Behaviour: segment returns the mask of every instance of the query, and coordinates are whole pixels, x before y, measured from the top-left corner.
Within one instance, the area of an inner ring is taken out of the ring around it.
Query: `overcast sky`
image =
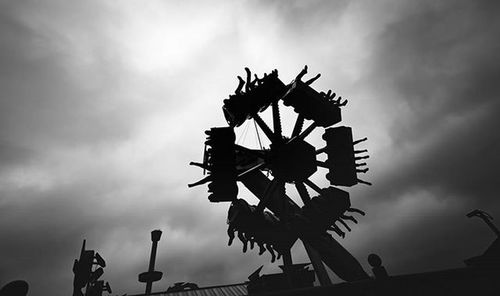
[[[322,91],[332,89],[350,100],[343,112],[343,124],[353,127],[355,138],[368,137],[370,171],[364,178],[375,185],[350,188],[352,205],[368,212],[341,243],[370,271],[366,258],[372,251],[380,255],[390,275],[463,266],[462,260],[481,253],[495,237],[480,220],[466,219],[465,213],[479,207],[500,218],[497,188],[500,163],[500,99],[500,14],[499,1],[108,1],[0,1],[0,285],[17,278],[30,282],[30,295],[70,295],[72,288],[72,266],[85,237],[88,248],[97,250],[108,262],[103,278],[109,281],[116,295],[144,292],[144,285],[137,282],[137,275],[146,270],[151,246],[150,230],[161,229],[164,233],[159,245],[157,267],[165,277],[152,288],[158,292],[179,281],[190,281],[202,286],[242,282],[263,263],[265,272],[277,271],[267,254],[259,257],[255,251],[243,254],[239,242],[228,248],[225,223],[228,204],[210,204],[205,186],[188,189],[187,184],[202,178],[202,171],[187,164],[201,160],[206,128],[226,125],[221,110],[222,100],[237,87],[236,75],[243,75],[246,65],[259,74],[278,68],[282,81],[289,82],[307,63],[311,76],[321,72],[322,76],[313,86]],[[293,249],[294,262],[306,262],[302,245],[298,242]],[[328,186],[322,168],[313,178],[321,187]],[[240,142],[248,146],[255,145],[255,135],[250,132]],[[319,142],[322,130],[311,135],[311,143]]]

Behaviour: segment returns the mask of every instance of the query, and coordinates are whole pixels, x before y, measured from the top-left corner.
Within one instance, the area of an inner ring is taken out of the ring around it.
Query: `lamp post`
[[[156,255],[158,242],[160,240],[162,232],[161,230],[153,230],[151,233],[152,246],[150,258],[148,271],[143,273],[139,274],[139,282],[146,283],[146,287],[145,294],[147,295],[151,294],[152,288],[152,283],[158,281],[162,278],[162,272],[154,270],[155,266]]]

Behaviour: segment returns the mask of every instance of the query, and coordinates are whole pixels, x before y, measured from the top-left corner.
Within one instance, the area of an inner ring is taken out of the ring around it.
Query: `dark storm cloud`
[[[107,261],[109,274],[105,276],[118,290],[139,292],[135,279],[138,273],[145,271],[150,243],[148,232],[160,226],[164,232],[161,244],[169,252],[158,257],[157,267],[175,273],[170,279],[189,280],[201,282],[232,275],[230,271],[213,274],[200,271],[223,263],[227,254],[222,242],[221,248],[212,251],[208,245],[226,240],[214,213],[187,206],[185,202],[167,200],[159,201],[144,196],[169,196],[168,186],[145,189],[131,195],[134,189],[116,185],[128,183],[104,172],[86,179],[82,179],[44,191],[33,189],[18,189],[13,192],[2,192],[11,198],[3,200],[0,204],[0,231],[5,238],[0,246],[0,253],[4,254],[0,274],[5,279],[23,278],[29,282],[34,295],[42,291],[52,290],[51,286],[58,285],[58,290],[62,295],[71,293],[72,268],[73,260],[78,257],[81,241],[87,238],[87,248],[98,250]],[[234,255],[239,256],[239,248],[233,250]],[[138,247],[141,254],[135,253]],[[175,268],[178,264],[184,268]],[[136,200],[143,200],[138,205]],[[122,202],[116,205],[117,200]]]
[[[461,1],[441,3],[424,2],[409,4],[401,19],[389,25],[380,38],[381,46],[376,49],[377,71],[380,77],[385,77],[401,95],[401,99],[408,103],[411,109],[413,118],[402,126],[398,125],[398,140],[411,139],[436,127],[439,122],[453,116],[464,116],[490,102],[500,95],[500,87],[494,82],[500,71],[496,54],[500,46],[500,42],[495,37],[500,30],[500,22],[496,16],[500,7],[497,2],[483,1],[472,2]],[[406,125],[411,125],[411,129],[406,129]]]
[[[398,215],[393,212],[404,197],[413,196],[417,200],[421,191],[429,194],[439,210],[428,215],[423,208],[413,214],[420,218],[405,217],[394,220],[394,231],[380,231],[376,244],[385,245],[379,249],[386,250],[388,259],[397,272],[416,272],[419,268],[432,269],[461,265],[460,260],[482,252],[492,237],[481,231],[482,238],[472,221],[466,221],[464,214],[475,208],[481,208],[500,216],[500,207],[496,185],[498,177],[500,138],[496,128],[500,126],[499,111],[500,85],[496,82],[500,74],[500,62],[498,58],[500,26],[498,18],[499,4],[493,1],[465,1],[429,2],[407,2],[396,20],[388,25],[377,40],[373,58],[375,75],[366,78],[376,85],[377,90],[387,91],[386,107],[395,117],[389,130],[393,146],[380,154],[389,169],[377,176],[373,189],[368,190],[366,203],[386,207],[386,215]]]
[[[4,279],[22,278],[28,281],[35,291],[50,290],[50,286],[60,281],[71,281],[70,271],[74,257],[78,254],[79,244],[83,238],[80,229],[87,229],[86,235],[94,235],[90,231],[98,231],[98,226],[101,219],[91,214],[93,210],[82,204],[90,199],[83,189],[81,195],[75,194],[75,185],[68,188],[61,188],[56,191],[50,191],[43,194],[26,190],[16,193],[16,199],[24,199],[20,202],[15,200],[3,203],[0,211],[2,236],[9,239],[2,240],[0,251],[5,255],[2,259],[3,264],[0,273]],[[38,200],[24,200],[35,194],[42,202]],[[69,291],[64,285],[61,289]],[[88,204],[95,206],[91,200]],[[18,218],[22,216],[22,221]]]
[[[402,188],[428,186],[444,187],[453,193],[479,197],[493,194],[494,167],[499,163],[497,152],[500,138],[494,130],[500,123],[498,116],[500,87],[495,81],[500,73],[500,61],[495,58],[500,47],[500,41],[495,36],[500,33],[500,25],[496,13],[499,7],[496,2],[461,2],[409,4],[401,19],[389,25],[380,38],[381,43],[376,50],[378,54],[375,58],[377,62],[374,70],[386,86],[396,90],[396,97],[388,101],[387,108],[404,103],[409,107],[397,116],[391,130],[396,153],[399,149],[408,152],[408,158],[402,157],[398,172],[394,174],[393,188]],[[393,156],[398,159],[400,153]]]
[[[65,295],[71,293],[72,263],[78,254],[82,239],[106,241],[106,235],[121,225],[127,224],[131,232],[138,230],[129,220],[138,208],[126,207],[113,215],[111,204],[104,208],[106,201],[116,196],[121,197],[118,184],[125,181],[121,173],[110,169],[114,164],[105,156],[108,150],[130,139],[149,105],[135,101],[137,76],[130,73],[107,30],[116,23],[115,15],[105,6],[92,3],[71,3],[62,1],[46,3],[2,2],[0,7],[0,230],[2,243],[0,247],[1,259],[0,276],[2,282],[18,278],[30,282],[30,295],[58,294]],[[136,221],[147,225],[156,224],[144,217]]]
[[[43,10],[26,9],[22,6],[3,4],[0,14],[1,24],[0,68],[2,68],[0,86],[2,93],[0,103],[0,135],[2,140],[0,151],[0,160],[12,162],[29,158],[30,154],[37,153],[32,147],[40,148],[53,145],[83,145],[87,143],[97,144],[126,138],[130,133],[130,128],[133,124],[132,114],[137,117],[140,107],[132,104],[126,96],[120,98],[120,89],[130,78],[123,75],[123,66],[117,53],[100,41],[96,31],[95,41],[88,37],[96,28],[89,24],[87,28],[76,28],[75,23],[88,16],[73,12],[71,21],[53,12],[54,19],[36,22]],[[109,24],[101,20],[98,11],[86,11],[94,15],[94,21],[100,21],[104,27]],[[65,35],[61,29],[58,33],[56,26],[67,26],[73,31]]]
[[[344,0],[338,1],[333,1],[317,0],[304,2],[299,0],[289,1],[281,1],[259,1],[259,5],[261,9],[266,10],[274,9],[278,17],[280,17],[282,22],[287,26],[286,30],[301,36],[303,34],[309,34],[325,25],[325,23],[335,22],[345,11],[349,4],[349,1]]]
[[[423,142],[432,141],[422,148],[404,155],[394,155],[394,158],[399,160],[394,170],[384,177],[381,184],[374,188],[375,194],[381,191],[389,197],[394,198],[403,192],[423,188],[431,188],[445,192],[444,196],[453,196],[458,199],[470,200],[469,206],[493,206],[495,202],[497,177],[495,168],[500,163],[500,159],[497,152],[500,140],[492,127],[500,125],[500,121],[495,111],[498,110],[498,103],[492,102],[487,107],[472,114],[460,118],[458,124],[435,136],[438,139],[419,139]],[[412,140],[409,145],[419,145],[418,141]]]

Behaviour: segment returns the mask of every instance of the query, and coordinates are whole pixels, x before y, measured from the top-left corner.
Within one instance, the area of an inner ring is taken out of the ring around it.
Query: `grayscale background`
[[[84,237],[88,248],[97,250],[108,262],[103,279],[109,281],[116,295],[144,292],[144,285],[137,282],[137,275],[147,269],[153,228],[163,230],[156,267],[166,275],[152,289],[160,291],[179,281],[192,281],[201,286],[240,283],[263,263],[265,273],[275,272],[278,264],[270,264],[268,255],[258,256],[255,250],[242,255],[239,241],[228,248],[225,221],[228,204],[209,204],[205,185],[188,190],[187,184],[202,178],[201,170],[187,165],[191,161],[201,161],[206,128],[226,125],[221,109],[222,101],[237,87],[236,75],[244,75],[245,65],[260,75],[278,68],[282,81],[289,82],[307,63],[310,77],[320,72],[323,76],[312,85],[319,90],[331,89],[349,100],[341,124],[353,127],[355,138],[368,137],[363,147],[370,151],[369,172],[364,178],[375,185],[349,189],[353,206],[368,212],[341,243],[370,271],[366,258],[372,251],[380,255],[389,274],[409,273],[463,266],[462,260],[480,254],[495,237],[481,221],[465,218],[467,212],[478,207],[499,218],[500,115],[500,1],[82,1],[0,1],[0,285],[20,278],[30,282],[30,296],[72,294],[72,261],[78,257]],[[255,130],[242,126],[237,131],[241,145],[255,146]],[[295,263],[308,260],[300,242],[292,249]],[[313,179],[319,186],[328,186],[321,168]],[[320,129],[309,139],[318,149],[321,144]],[[242,189],[241,196],[251,202],[255,199]],[[284,119],[290,125],[294,118]]]

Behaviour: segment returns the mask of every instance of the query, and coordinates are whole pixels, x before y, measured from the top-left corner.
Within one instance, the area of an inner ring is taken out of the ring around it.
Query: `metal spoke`
[[[316,153],[317,155],[323,153],[327,151],[327,146],[324,147],[316,150]]]
[[[277,142],[276,141],[274,133],[271,130],[258,114],[254,114],[253,117],[255,121],[259,126],[265,134],[269,140],[273,143]]]
[[[281,139],[282,137],[282,129],[280,116],[280,112],[278,102],[273,102],[272,107],[273,121],[274,135],[276,139]]]
[[[320,167],[326,168],[330,168],[327,164],[326,162],[320,161],[316,161],[316,165]]]
[[[301,134],[297,136],[292,138],[288,143],[291,143],[295,141],[302,140],[308,136],[317,126],[317,125],[314,121],[310,126],[305,129]]]
[[[310,187],[310,188],[314,190],[318,193],[320,194],[322,193],[322,189],[318,186],[308,179],[304,180],[304,183]]]
[[[310,126],[305,129],[298,137],[299,139],[303,139],[309,135],[317,126],[317,125],[314,121]]]
[[[304,122],[305,119],[303,115],[299,114],[298,114],[292,133],[291,138],[293,138],[299,135],[302,129]]]
[[[304,205],[308,204],[310,201],[310,196],[303,182],[295,182],[295,186],[301,198]]]

